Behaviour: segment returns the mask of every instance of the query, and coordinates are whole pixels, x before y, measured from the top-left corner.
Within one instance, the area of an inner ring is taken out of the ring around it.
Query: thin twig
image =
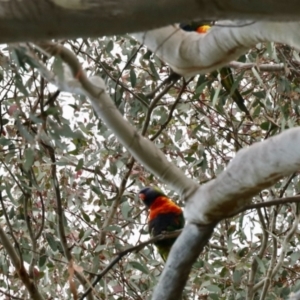
[[[173,113],[177,105],[181,99],[181,97],[188,83],[189,82],[184,82],[182,87],[179,93],[178,94],[176,99],[170,110],[168,117],[168,118],[165,122],[165,123],[161,125],[160,129],[149,139],[152,141],[154,141],[161,133],[167,126],[172,119],[173,115]]]
[[[270,261],[266,275],[264,279],[264,285],[260,296],[260,300],[264,300],[267,294],[269,286],[270,286],[272,277],[272,271],[274,267],[275,261],[276,263],[277,253],[278,249],[277,238],[274,234],[276,229],[276,225],[277,215],[276,209],[273,209],[272,214],[272,218],[270,226],[270,230],[272,234],[271,237],[273,242],[272,253]]]
[[[11,299],[22,300],[25,298],[20,298],[16,296],[14,296],[9,293],[2,290],[0,290],[0,294],[1,293],[9,298],[6,299]]]
[[[50,146],[45,144],[46,143],[41,142],[44,148],[48,149],[47,150],[52,163],[51,168],[51,173],[53,185],[55,191],[57,208],[56,207],[57,212],[58,222],[58,231],[61,244],[62,248],[63,248],[64,254],[68,261],[71,266],[73,263],[73,258],[70,250],[68,246],[65,232],[64,223],[64,214],[62,201],[61,197],[60,188],[57,177],[56,170],[56,160],[55,153],[54,149]],[[88,283],[83,275],[76,271],[75,270],[75,274],[78,279],[83,286],[86,286]],[[91,294],[87,296],[90,298],[88,299],[92,300],[93,299],[93,295]],[[69,287],[73,290],[72,286]]]
[[[2,191],[0,191],[0,200],[3,213],[8,227],[12,238],[15,244],[15,246],[18,251],[20,263],[22,266],[23,262],[23,259],[22,254],[19,243],[14,234],[12,226],[9,220],[2,196]]]
[[[0,227],[0,237],[1,243],[7,252],[15,268],[18,275],[18,276],[25,286],[33,300],[44,300],[37,287],[30,277],[23,264],[23,263],[15,250],[14,246],[12,244],[1,226]],[[20,251],[19,247],[17,242],[18,251]],[[3,201],[0,202],[3,204]],[[2,196],[1,199],[2,201]]]
[[[169,83],[152,101],[148,109],[144,123],[141,134],[144,136],[146,133],[147,129],[149,125],[151,115],[156,105],[161,99],[173,86],[179,79],[181,77],[175,77],[174,80]]]
[[[285,184],[280,191],[279,198],[282,198],[286,190],[293,179],[297,174],[295,171],[291,176],[290,174],[290,176]]]
[[[182,76],[172,71],[169,76],[165,79],[155,88],[150,92],[144,95],[148,98],[151,99],[155,96],[155,95],[163,86],[172,82],[175,80],[179,80]]]
[[[118,190],[118,194],[115,199],[113,204],[112,205],[108,215],[103,224],[100,236],[100,242],[102,245],[105,244],[105,230],[111,223],[115,214],[116,214],[118,208],[122,197],[126,187],[126,185],[130,175],[135,162],[134,158],[130,157],[129,161],[127,164],[127,171],[125,175],[122,180],[122,181]]]
[[[90,293],[92,289],[103,277],[106,274],[113,268],[115,264],[119,262],[124,256],[133,252],[137,252],[144,248],[144,247],[148,245],[156,242],[162,240],[178,237],[180,234],[182,230],[176,230],[178,231],[163,233],[152,238],[135,246],[129,248],[123,251],[119,252],[116,256],[106,267],[102,272],[98,274],[91,285],[91,287],[86,290],[82,295],[80,299],[82,300]]]
[[[244,206],[237,211],[233,213],[234,214],[228,216],[228,218],[232,217],[242,212],[247,210],[256,208],[269,207],[275,205],[285,204],[290,203],[300,203],[300,196],[293,196],[291,197],[287,197],[282,199],[278,198],[269,201],[257,203],[248,204]]]
[[[297,215],[296,213],[295,218],[293,225],[288,232],[285,237],[282,243],[281,247],[280,251],[281,249],[280,255],[275,266],[272,270],[272,273],[270,277],[270,280],[274,279],[273,278],[277,273],[279,269],[282,265],[286,256],[286,253],[289,247],[289,243],[291,238],[292,238],[296,231],[297,230],[300,219],[300,217],[298,213]],[[255,292],[263,286],[264,282],[265,281],[261,281],[255,285],[253,289],[254,289],[254,293]],[[297,211],[297,209],[294,210]]]

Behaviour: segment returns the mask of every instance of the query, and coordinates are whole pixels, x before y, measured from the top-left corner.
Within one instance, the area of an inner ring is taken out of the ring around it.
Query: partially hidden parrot
[[[148,229],[151,236],[154,237],[163,233],[164,232],[170,232],[178,230],[183,228],[185,222],[182,209],[177,205],[170,199],[159,189],[155,187],[145,187],[138,193],[139,197],[147,208],[149,209],[148,225]],[[157,247],[159,253],[164,261],[166,261],[171,248],[177,238],[170,238],[155,242],[155,246]]]
[[[229,95],[230,95],[241,111],[245,112],[246,116],[251,120],[252,120],[252,118],[247,108],[244,103],[244,99],[236,88],[233,92],[232,90],[233,84],[234,86],[234,81],[232,73],[230,68],[226,67],[222,67],[219,71],[221,79],[221,83],[224,88]],[[211,25],[204,24],[203,22],[191,22],[187,24],[182,23],[179,27],[185,31],[193,31],[197,32],[201,34],[207,33],[211,27]],[[217,78],[217,73],[213,71],[212,75]]]

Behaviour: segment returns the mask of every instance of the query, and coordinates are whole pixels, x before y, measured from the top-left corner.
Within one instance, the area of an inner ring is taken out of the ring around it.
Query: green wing
[[[233,92],[232,88],[234,84],[234,80],[232,74],[231,69],[227,67],[226,67],[219,69],[219,72],[221,76],[221,83],[224,88],[225,88],[226,92],[230,95],[241,111],[245,112],[246,116],[251,120],[253,121],[253,120],[247,108],[244,103],[244,99],[236,88]],[[181,28],[186,31],[197,31],[197,27],[198,28],[205,25],[211,26],[212,24],[211,22],[207,22],[199,21],[201,22],[197,22],[181,23],[180,26]],[[215,77],[217,77],[218,72],[214,72],[211,74]]]
[[[182,213],[178,215],[166,214],[162,214],[158,216],[157,217],[155,221],[151,224],[149,224],[149,229],[152,237],[160,234],[164,232],[171,232],[182,229],[184,226],[185,221],[183,215],[183,213]],[[164,261],[166,261],[171,248],[177,238],[169,238],[171,239],[167,239],[156,242],[155,245],[157,248],[159,253]]]
[[[232,92],[232,88],[234,84],[234,80],[232,74],[231,69],[227,67],[225,67],[220,69],[221,83],[222,85],[225,89],[227,93],[231,96],[233,100],[237,105],[240,109],[241,111],[245,112],[245,113],[250,120],[252,120],[252,118],[247,108],[244,103],[244,99],[243,98],[239,92],[237,88],[233,91]]]

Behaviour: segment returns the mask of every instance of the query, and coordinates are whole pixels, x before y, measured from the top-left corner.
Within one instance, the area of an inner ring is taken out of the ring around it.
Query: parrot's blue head
[[[159,188],[155,187],[146,187],[141,190],[140,191],[138,195],[139,195],[139,197],[145,205],[148,209],[156,199],[158,197],[162,196],[166,197],[166,196]]]

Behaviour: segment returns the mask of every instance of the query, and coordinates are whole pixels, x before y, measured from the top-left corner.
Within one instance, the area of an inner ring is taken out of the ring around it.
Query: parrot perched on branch
[[[139,197],[145,205],[149,210],[148,225],[148,229],[151,236],[154,237],[163,233],[164,232],[170,232],[178,230],[183,228],[185,223],[182,209],[166,196],[162,191],[155,187],[145,187],[138,193]],[[166,261],[171,248],[176,239],[177,238],[170,238],[155,242],[155,246],[157,247],[159,253],[164,261]]]
[[[219,71],[221,79],[221,83],[224,88],[229,95],[230,95],[241,111],[245,112],[246,116],[251,120],[252,120],[252,118],[247,108],[244,103],[244,99],[236,88],[233,92],[232,90],[233,84],[234,86],[234,81],[232,73],[230,68],[226,67],[222,67]],[[207,33],[211,27],[211,25],[206,24],[202,22],[191,22],[187,24],[182,23],[179,27],[185,31],[193,31],[197,32],[201,34]],[[217,75],[217,72],[213,72],[212,74],[216,79]]]

